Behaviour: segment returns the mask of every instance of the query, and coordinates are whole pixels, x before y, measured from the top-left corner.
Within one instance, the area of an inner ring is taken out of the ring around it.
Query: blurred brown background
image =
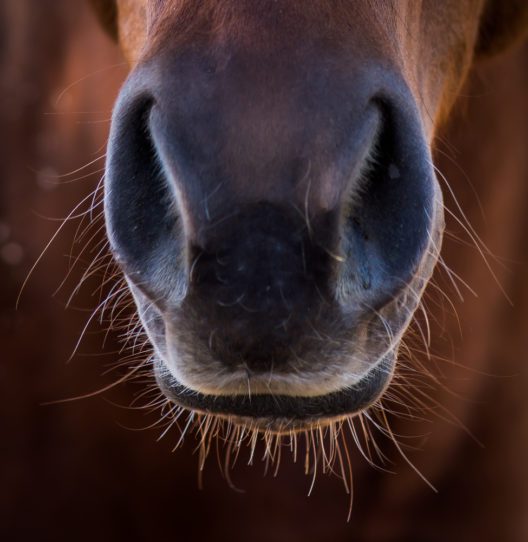
[[[312,497],[306,496],[311,481],[287,458],[277,477],[263,475],[263,466],[238,465],[232,476],[244,494],[229,489],[213,459],[207,463],[204,490],[198,490],[195,440],[171,454],[177,436],[169,434],[158,443],[159,430],[130,431],[153,423],[155,417],[117,407],[130,404],[139,389],[125,384],[97,397],[48,407],[42,403],[99,389],[119,374],[101,375],[116,358],[117,336],[111,334],[103,348],[104,329],[96,323],[88,330],[72,363],[66,364],[90,313],[97,304],[96,282],[83,288],[68,311],[65,302],[83,272],[79,266],[59,293],[52,295],[68,272],[68,259],[78,221],[64,227],[30,278],[17,311],[14,304],[25,277],[65,216],[94,189],[102,174],[104,146],[114,99],[127,69],[115,45],[101,31],[83,2],[64,0],[2,0],[0,10],[0,540],[106,541],[181,540],[367,541],[528,540],[528,47],[522,47],[478,66],[464,92],[452,121],[438,140],[437,163],[448,179],[468,218],[493,253],[506,260],[506,269],[489,260],[515,306],[510,306],[457,221],[448,217],[448,229],[464,243],[447,236],[443,254],[445,261],[479,294],[476,298],[462,285],[463,304],[442,271],[435,279],[455,303],[462,331],[451,308],[432,287],[427,304],[432,318],[433,352],[468,368],[433,360],[449,388],[462,396],[461,400],[439,389],[431,392],[482,441],[482,448],[461,429],[428,413],[426,422],[400,422],[397,430],[410,435],[426,435],[408,455],[440,491],[435,495],[387,445],[396,475],[374,471],[355,452],[355,503],[351,523],[346,523],[347,499],[339,480],[319,476]],[[456,206],[449,197],[446,204],[455,212]],[[76,174],[66,175],[94,161]]]

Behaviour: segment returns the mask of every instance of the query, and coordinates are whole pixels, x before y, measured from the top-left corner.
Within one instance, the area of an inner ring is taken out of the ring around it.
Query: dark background
[[[207,462],[203,491],[198,489],[194,436],[172,454],[178,435],[170,433],[157,443],[160,430],[131,431],[155,423],[157,414],[125,409],[141,389],[141,384],[123,384],[94,398],[46,406],[46,402],[91,392],[117,379],[123,370],[103,374],[118,358],[118,333],[110,333],[103,346],[105,327],[93,321],[71,362],[67,362],[92,311],[97,305],[101,273],[88,281],[66,311],[65,304],[91,257],[102,232],[95,225],[80,243],[72,243],[80,220],[72,220],[60,232],[29,279],[17,311],[14,306],[23,281],[65,216],[94,189],[102,174],[104,147],[112,105],[127,68],[115,45],[102,33],[84,3],[67,0],[2,0],[0,14],[0,540],[106,541],[185,540],[363,541],[528,540],[528,212],[528,48],[520,48],[479,65],[462,94],[452,120],[437,142],[436,162],[448,180],[469,219],[491,251],[505,261],[505,267],[488,257],[496,274],[514,304],[510,306],[480,256],[456,220],[448,217],[448,230],[463,243],[447,236],[443,256],[446,262],[479,296],[475,297],[462,285],[464,303],[458,298],[445,273],[439,269],[434,282],[453,300],[454,310],[432,286],[425,301],[431,318],[434,360],[417,354],[460,399],[438,386],[430,393],[475,434],[482,447],[458,427],[426,411],[426,421],[400,422],[396,429],[407,435],[421,435],[408,455],[440,491],[433,493],[386,442],[394,474],[376,472],[354,452],[355,502],[351,523],[346,523],[347,499],[339,480],[319,476],[312,496],[306,496],[311,480],[287,457],[277,477],[263,475],[263,465],[236,465],[232,477],[245,493],[233,491],[222,478],[214,458]],[[77,254],[94,234],[94,238],[60,292],[54,293],[68,273],[70,253]],[[450,196],[446,205],[461,216]]]

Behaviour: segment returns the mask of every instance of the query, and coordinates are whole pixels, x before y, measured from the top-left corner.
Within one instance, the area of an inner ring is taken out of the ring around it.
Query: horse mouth
[[[315,426],[325,425],[337,419],[353,416],[365,410],[381,397],[391,379],[396,358],[395,352],[389,352],[377,364],[354,385],[321,395],[310,396],[271,394],[242,394],[220,395],[205,394],[191,389],[178,382],[158,357],[155,362],[154,371],[158,385],[168,399],[179,406],[192,411],[225,419],[239,425],[245,426],[255,430],[282,433],[305,430]]]

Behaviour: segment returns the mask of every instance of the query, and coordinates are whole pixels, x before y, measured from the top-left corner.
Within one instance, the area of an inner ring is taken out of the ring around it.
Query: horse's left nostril
[[[348,208],[344,220],[342,249],[346,262],[342,269],[341,293],[348,304],[352,300],[378,311],[411,283],[424,257],[424,253],[431,242],[431,229],[435,212],[435,193],[428,149],[421,133],[417,115],[405,115],[395,107],[380,105],[383,115],[383,126],[371,157],[371,166],[366,174],[359,202]]]

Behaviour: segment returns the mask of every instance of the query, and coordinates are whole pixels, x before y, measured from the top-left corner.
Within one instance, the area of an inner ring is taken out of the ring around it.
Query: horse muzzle
[[[410,321],[436,261],[443,227],[441,195],[432,169],[430,153],[415,103],[404,82],[393,71],[360,67],[335,71],[336,63],[324,59],[308,75],[300,64],[278,65],[270,56],[256,60],[240,50],[219,56],[196,48],[153,58],[136,67],[122,91],[113,119],[106,176],[105,215],[112,251],[125,274],[156,355],[154,368],[159,385],[168,398],[185,407],[277,430],[297,428],[362,411],[378,399],[390,381],[402,335]]]

